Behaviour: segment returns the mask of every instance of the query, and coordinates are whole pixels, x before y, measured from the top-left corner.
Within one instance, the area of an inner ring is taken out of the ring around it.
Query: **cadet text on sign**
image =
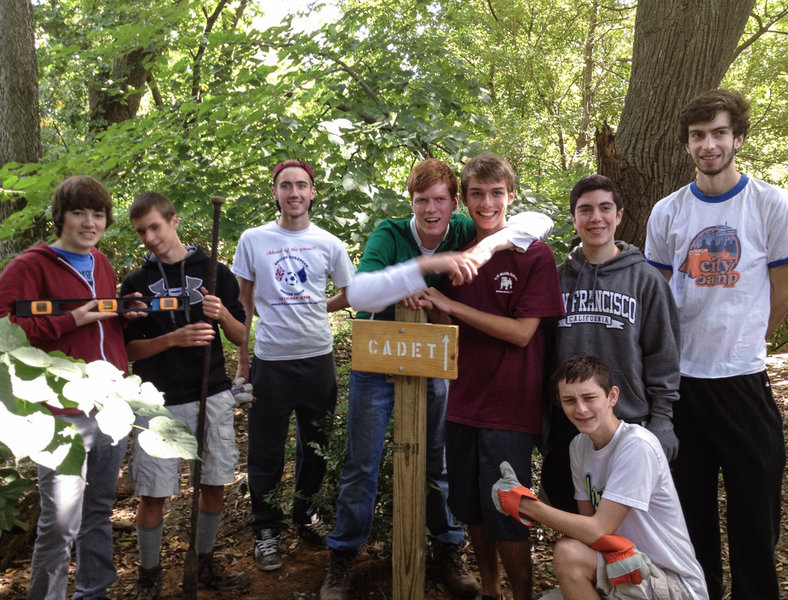
[[[440,325],[394,321],[354,320],[352,335],[352,366],[353,370],[381,373],[453,379],[457,379],[457,347],[458,327],[453,325]]]

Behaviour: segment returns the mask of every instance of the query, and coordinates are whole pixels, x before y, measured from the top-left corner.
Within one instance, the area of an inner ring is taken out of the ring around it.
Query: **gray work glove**
[[[653,433],[659,441],[669,463],[677,457],[679,448],[679,441],[675,434],[671,419],[667,417],[658,415],[653,415],[647,425],[647,429]]]
[[[539,501],[537,497],[527,488],[520,483],[512,467],[507,461],[503,461],[499,466],[502,477],[493,485],[491,492],[492,501],[497,510],[503,514],[508,514],[527,526],[532,526],[533,522],[522,517],[519,513],[519,507],[521,498],[525,497],[532,500]]]
[[[235,406],[238,408],[248,408],[253,403],[255,399],[252,392],[253,387],[250,383],[246,383],[244,377],[236,378],[232,383],[231,392],[233,394],[235,401]]]

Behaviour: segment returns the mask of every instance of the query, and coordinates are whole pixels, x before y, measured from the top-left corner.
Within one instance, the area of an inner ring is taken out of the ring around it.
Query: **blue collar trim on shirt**
[[[749,180],[746,174],[742,173],[739,181],[736,186],[735,186],[723,194],[715,195],[709,195],[702,192],[697,185],[697,181],[693,181],[690,185],[691,190],[694,196],[703,202],[718,203],[726,201],[740,193],[747,184]]]

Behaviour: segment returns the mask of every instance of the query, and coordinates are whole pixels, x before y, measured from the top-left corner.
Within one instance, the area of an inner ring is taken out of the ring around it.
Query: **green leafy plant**
[[[117,443],[123,441],[135,425],[136,416],[151,417],[149,424],[139,434],[140,445],[152,456],[197,459],[197,443],[186,425],[174,419],[163,403],[163,396],[155,387],[136,376],[125,377],[117,368],[105,361],[86,363],[69,357],[60,352],[47,353],[30,345],[22,329],[4,316],[0,321],[0,458],[5,465],[11,455],[17,461],[27,457],[39,464],[66,474],[80,475],[85,458],[85,449],[81,438],[70,424],[54,416],[44,404],[57,408],[76,408],[87,414],[94,411],[99,428]],[[0,532],[19,524],[16,506],[22,495],[33,487],[33,482],[21,476],[14,467],[0,468]]]
[[[0,531],[9,531],[16,526],[27,531],[28,524],[20,520],[18,504],[22,496],[33,489],[35,485],[33,481],[22,476],[16,469],[9,467],[2,467],[0,471]],[[6,464],[11,456],[9,449],[0,443],[0,464]]]

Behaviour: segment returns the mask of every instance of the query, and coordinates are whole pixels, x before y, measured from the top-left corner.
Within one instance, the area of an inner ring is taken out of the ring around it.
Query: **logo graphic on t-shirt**
[[[289,297],[302,295],[305,290],[303,285],[307,280],[307,264],[302,259],[292,256],[287,256],[281,258],[274,263],[275,268],[274,272],[274,276],[279,285],[280,292],[284,295]]]
[[[599,489],[595,488],[592,482],[592,477],[591,473],[586,473],[585,478],[585,488],[588,495],[593,508],[595,511],[598,508],[602,498],[604,492],[604,488]]]
[[[182,287],[168,287],[166,282],[163,278],[148,286],[153,295],[157,297],[172,296],[178,296],[189,295],[189,305],[196,304],[202,302],[204,297],[200,290],[203,285],[203,279],[186,276],[186,290],[184,292]]]
[[[690,245],[687,257],[678,270],[694,279],[697,286],[704,287],[735,287],[742,275],[735,269],[741,257],[741,245],[735,228],[723,225],[706,227],[696,235]]]
[[[513,290],[514,285],[517,281],[517,276],[513,273],[504,271],[497,274],[494,278],[498,285],[496,293],[511,294]]]

